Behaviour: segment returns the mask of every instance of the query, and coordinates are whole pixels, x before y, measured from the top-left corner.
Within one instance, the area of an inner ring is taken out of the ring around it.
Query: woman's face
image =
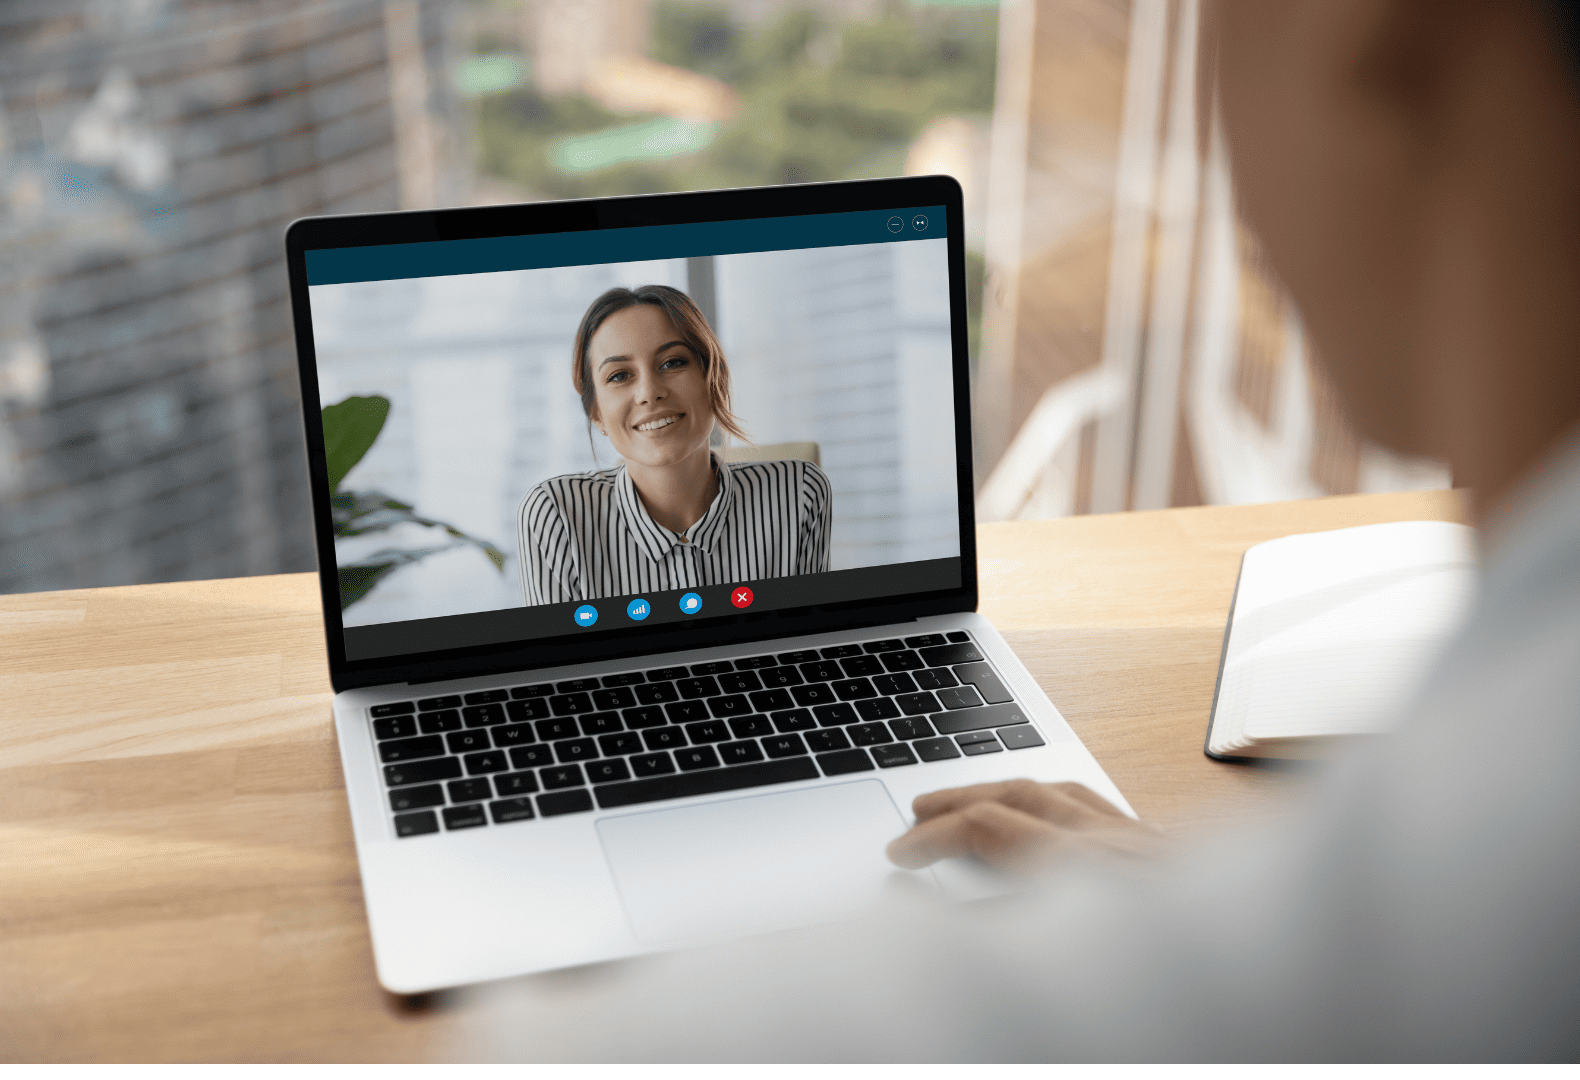
[[[610,315],[593,335],[588,346],[589,369],[596,389],[592,420],[606,432],[617,452],[629,463],[655,467],[670,466],[706,450],[714,419],[702,365],[661,307],[639,303]]]

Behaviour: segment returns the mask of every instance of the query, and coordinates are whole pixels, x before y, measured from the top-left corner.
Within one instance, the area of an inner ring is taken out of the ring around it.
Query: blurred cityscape
[[[1293,311],[1237,218],[1198,33],[1197,0],[1007,0],[1003,3],[837,0],[11,0],[0,7],[0,521],[0,592],[311,570],[314,565],[281,234],[298,216],[947,171],[966,189],[980,518],[988,520],[1447,485],[1441,466],[1396,459],[1355,439],[1339,414]]]

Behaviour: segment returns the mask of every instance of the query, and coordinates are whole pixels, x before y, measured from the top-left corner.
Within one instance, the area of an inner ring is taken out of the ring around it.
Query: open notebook
[[[1435,520],[1372,525],[1282,538],[1251,547],[1244,556],[1227,628],[1206,748],[1207,755],[1220,760],[1320,757],[1336,739],[1380,733],[1401,707],[1468,608],[1475,586],[1475,531],[1467,526]]]

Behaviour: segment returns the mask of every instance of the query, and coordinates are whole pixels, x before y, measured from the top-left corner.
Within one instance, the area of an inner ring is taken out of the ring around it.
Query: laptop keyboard
[[[380,704],[369,709],[396,834],[403,837],[525,821],[551,816],[925,763],[1044,745],[1044,741],[966,632],[954,631],[498,689]]]

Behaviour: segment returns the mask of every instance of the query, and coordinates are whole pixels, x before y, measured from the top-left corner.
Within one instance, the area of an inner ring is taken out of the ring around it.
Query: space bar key
[[[593,789],[600,808],[607,809],[654,801],[664,800],[816,778],[820,775],[811,758],[801,757],[740,766],[601,785]]]

